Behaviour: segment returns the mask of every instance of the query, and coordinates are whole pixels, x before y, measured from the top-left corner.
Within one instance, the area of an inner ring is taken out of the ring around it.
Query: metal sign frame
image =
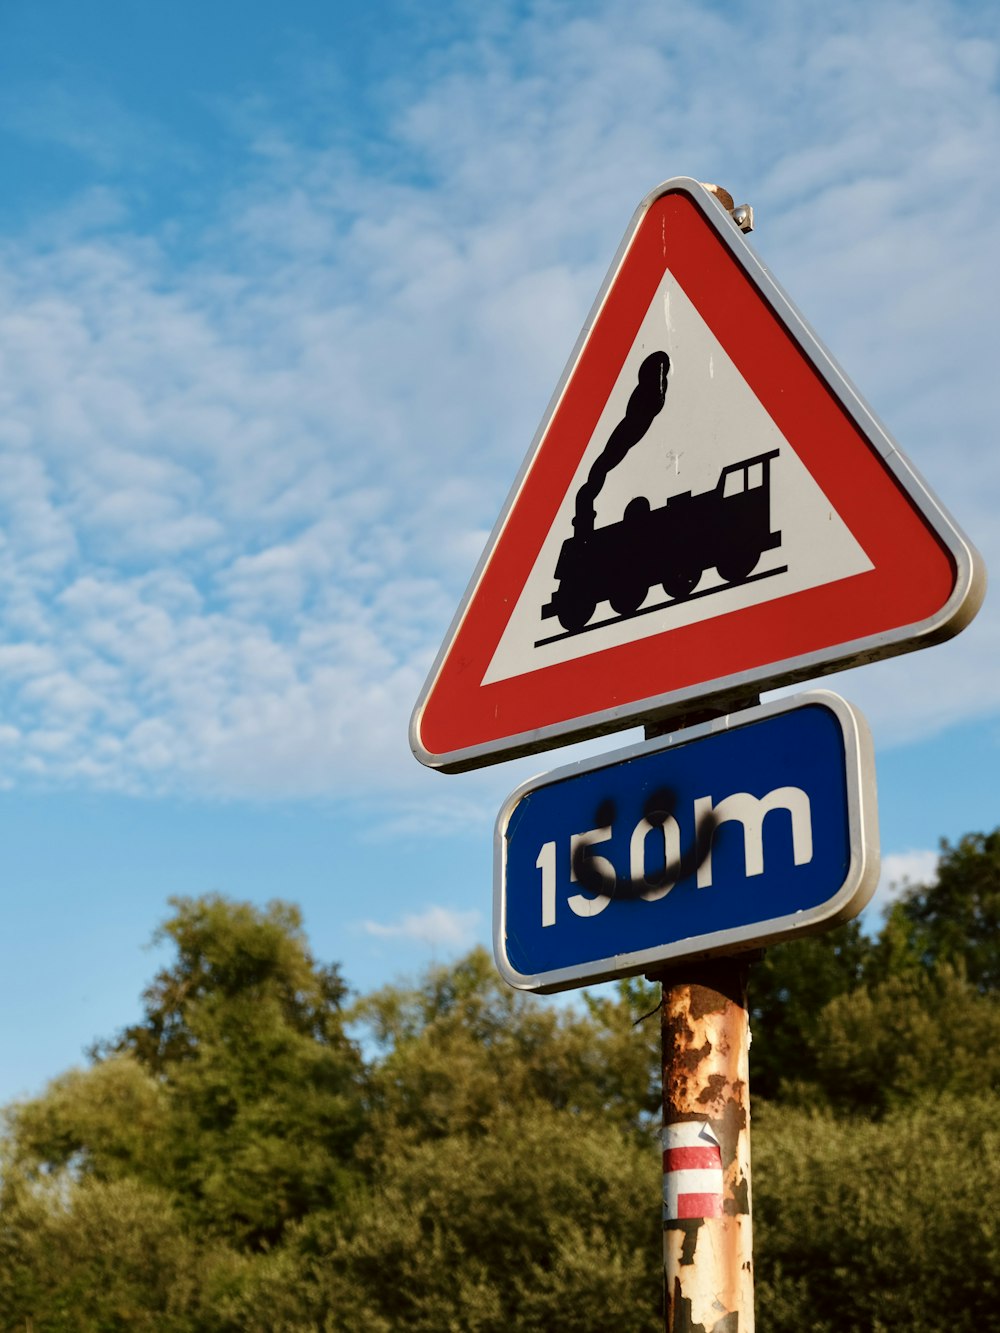
[[[827,690],[811,690],[600,756],[567,765],[522,783],[505,801],[495,824],[493,944],[499,974],[514,988],[543,994],[643,973],[678,960],[739,954],[776,941],[822,931],[856,916],[870,900],[879,880],[880,860],[873,745],[867,723],[861,713],[839,695]],[[506,943],[507,897],[507,828],[521,800],[534,790],[639,757],[680,747],[721,732],[740,728],[811,705],[819,705],[831,712],[840,726],[844,747],[850,861],[842,886],[820,905],[783,916],[531,975],[519,972],[509,961]]]
[[[695,181],[681,176],[656,187],[639,205],[616,255],[415,706],[410,725],[410,745],[421,763],[449,772],[459,772],[614,731],[651,719],[668,720],[689,711],[694,703],[719,710],[735,707],[761,691],[929,645],[955,635],[975,616],[985,593],[985,568],[979,554],[900,452],[891,438],[744,239],[741,232],[716,198]],[[656,202],[671,193],[687,196],[804,356],[944,553],[954,571],[950,594],[934,613],[906,624],[726,674],[638,698],[613,701],[606,706],[483,740],[438,745],[425,735],[429,702],[433,704],[439,719],[455,713],[447,688],[440,683],[487,572],[572,378],[594,332],[644,218]]]

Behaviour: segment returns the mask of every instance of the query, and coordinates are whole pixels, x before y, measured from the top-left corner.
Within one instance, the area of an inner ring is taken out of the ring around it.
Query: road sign
[[[867,726],[857,710],[830,691],[819,690],[754,708],[610,755],[565,767],[517,788],[501,810],[495,833],[494,947],[500,974],[516,988],[546,992],[643,972],[672,960],[737,953],[780,939],[825,928],[856,915],[870,898],[879,877],[879,855],[873,756]]]
[[[981,562],[764,269],[725,210],[701,185],[683,178],[665,183],[643,201],[633,219],[414,711],[410,743],[423,763],[453,772],[684,711],[695,699],[721,711],[769,687],[926,645],[958,632],[981,603],[985,578]]]

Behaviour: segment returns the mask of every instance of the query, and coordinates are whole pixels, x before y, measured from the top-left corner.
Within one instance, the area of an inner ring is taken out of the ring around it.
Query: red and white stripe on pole
[[[666,1125],[663,1131],[663,1221],[720,1217],[723,1211],[723,1175],[720,1143],[707,1121],[690,1121]]]

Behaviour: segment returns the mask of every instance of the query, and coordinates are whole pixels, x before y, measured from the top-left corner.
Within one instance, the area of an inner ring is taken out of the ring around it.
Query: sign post
[[[747,979],[751,958],[767,943],[826,928],[857,915],[875,890],[879,866],[872,749],[866,723],[847,702],[823,690],[760,706],[759,692],[939,642],[967,626],[985,595],[984,564],[744,241],[750,214],[717,188],[676,177],[647,195],[630,224],[412,714],[410,745],[422,764],[454,773],[632,726],[646,726],[646,744],[556,771],[518,787],[499,813],[495,837],[494,950],[500,974],[514,987],[544,993],[640,973],[661,983],[665,1317],[667,1333],[752,1333],[754,1327],[750,1181]]]
[[[754,1333],[751,1197],[747,990],[748,959],[725,958],[682,965],[659,977],[663,986],[661,1017],[663,1064],[663,1194],[665,1325],[667,1333],[705,1329],[705,1333]]]
[[[710,960],[694,960],[648,977],[661,985],[661,1081],[662,1093],[664,1333],[698,1327],[723,1333],[755,1333],[750,1130],[748,976],[756,953]],[[654,739],[659,729],[647,727],[647,739]]]
[[[858,711],[829,691],[815,691],[701,723],[613,754],[567,766],[527,783],[512,794],[498,816],[495,844],[495,952],[500,973],[517,988],[548,992],[641,971],[662,985],[663,1199],[665,1306],[667,1332],[751,1333],[753,1318],[747,972],[760,945],[826,927],[856,914],[875,890],[879,865],[873,754],[868,730]]]

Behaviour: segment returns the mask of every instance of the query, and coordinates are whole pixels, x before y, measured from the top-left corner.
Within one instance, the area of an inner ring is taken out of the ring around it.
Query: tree
[[[0,1307],[3,1329],[37,1329],[39,1333],[189,1333],[216,1326],[205,1299],[214,1287],[224,1291],[238,1276],[241,1260],[222,1246],[191,1237],[167,1192],[134,1179],[33,1182],[11,1179],[8,1173],[0,1216]]]
[[[950,1093],[969,1096],[1000,1091],[1000,1001],[995,994],[983,994],[967,981],[961,968],[942,963],[932,970],[893,975],[871,988],[862,987],[833,999],[818,1017],[814,1042],[816,1075],[830,1105],[875,1116],[909,1101]]]
[[[97,1180],[137,1177],[167,1190],[191,1222],[247,1248],[274,1245],[287,1225],[317,1208],[336,1207],[357,1177],[350,1158],[362,1126],[360,1055],[342,1025],[344,988],[336,969],[317,965],[307,949],[298,908],[275,901],[264,909],[211,897],[171,900],[175,911],[156,935],[176,944],[176,961],[159,973],[145,993],[145,1018],[93,1052],[94,1067],[56,1082],[41,1098],[14,1108],[10,1115],[12,1152],[24,1170],[49,1171],[68,1168]]]
[[[381,1142],[390,1131],[416,1140],[481,1129],[501,1110],[537,1101],[558,1110],[600,1112],[609,1122],[630,1128],[644,1128],[659,1110],[659,1027],[655,1022],[637,1027],[635,1001],[647,1002],[651,988],[620,988],[616,999],[589,996],[583,1011],[567,1003],[517,992],[501,981],[486,951],[478,948],[452,966],[432,968],[417,987],[386,987],[358,1003],[351,1016],[366,1023],[385,1053],[369,1071],[369,1092],[374,1134]]]
[[[129,1051],[154,1074],[173,1072],[185,1062],[199,1058],[201,1028],[215,1013],[231,1035],[246,1035],[255,1029],[247,1015],[262,1005],[279,1016],[287,1031],[344,1053],[351,1047],[343,1032],[342,1008],[347,992],[336,965],[318,965],[308,950],[299,909],[293,904],[274,900],[262,908],[212,895],[196,898],[177,897],[169,900],[175,912],[154,933],[153,944],[172,941],[178,954],[174,965],[160,971],[144,993],[145,1016],[141,1023],[125,1028],[114,1041],[98,1044],[93,1053],[99,1056],[112,1051]]]
[[[160,1183],[170,1171],[170,1103],[166,1088],[126,1052],[100,1060],[87,1070],[72,1070],[54,1079],[41,1097],[12,1105],[5,1113],[8,1132],[5,1145],[5,1166],[34,1181],[65,1167],[77,1176],[103,1181],[137,1178],[152,1184]]]
[[[752,970],[749,989],[753,1038],[751,1074],[753,1095],[768,1099],[829,1097],[838,1105],[878,1111],[933,1087],[956,1086],[956,1070],[963,1069],[971,1087],[986,1089],[996,1086],[995,1048],[1000,1011],[996,999],[1000,986],[1000,828],[989,834],[967,834],[954,847],[944,841],[936,882],[909,887],[891,907],[876,940],[865,938],[856,920],[820,936],[776,945]],[[974,1058],[978,1041],[983,1057]]]
[[[982,992],[1000,992],[1000,827],[989,834],[969,833],[954,846],[942,840],[936,883],[911,887],[893,907],[888,926],[906,938],[909,957],[928,970],[944,963],[961,966],[970,983]]]
[[[754,1228],[757,1325],[771,1333],[972,1333],[995,1325],[1000,1291],[1000,1216],[983,1203],[1000,1190],[1000,1097],[982,1094],[907,1106],[879,1121],[774,1105],[763,1107],[754,1126]]]
[[[611,1327],[659,1328],[659,1025],[651,1015],[659,988],[635,981],[569,1001],[512,992],[481,949],[406,986],[386,987],[347,1009],[340,974],[311,958],[296,908],[276,902],[263,909],[213,898],[178,899],[160,933],[176,953],[147,989],[143,1019],[94,1051],[91,1067],[56,1078],[44,1094],[7,1110],[0,1188],[0,1322],[63,1333],[152,1328],[171,1333],[388,1333],[392,1329],[591,1333]],[[961,1332],[988,1325],[995,1304],[1000,1232],[981,1207],[996,1181],[1000,1022],[992,936],[998,835],[971,835],[946,853],[941,881],[909,891],[872,942],[854,924],[772,949],[751,974],[756,1261],[761,1322],[774,1332],[881,1333],[889,1329]],[[367,1022],[379,1052],[364,1065],[346,1023]]]
[[[815,1083],[818,1076],[817,1025],[821,1012],[830,1001],[857,988],[864,981],[873,947],[861,932],[858,921],[851,921],[823,934],[784,942],[768,949],[762,959],[752,965],[748,986],[752,1040],[750,1063],[752,1097],[770,1099],[778,1097],[793,1083]]]
[[[296,1333],[305,1329],[345,1333],[389,1333],[402,1328],[418,1333],[551,1333],[601,1333],[618,1327],[639,1333],[661,1329],[660,1153],[596,1115],[555,1110],[537,1104],[502,1113],[479,1133],[461,1132],[395,1149],[382,1164],[374,1188],[352,1215],[317,1214],[293,1231],[282,1254],[263,1265],[228,1312],[241,1333]]]

